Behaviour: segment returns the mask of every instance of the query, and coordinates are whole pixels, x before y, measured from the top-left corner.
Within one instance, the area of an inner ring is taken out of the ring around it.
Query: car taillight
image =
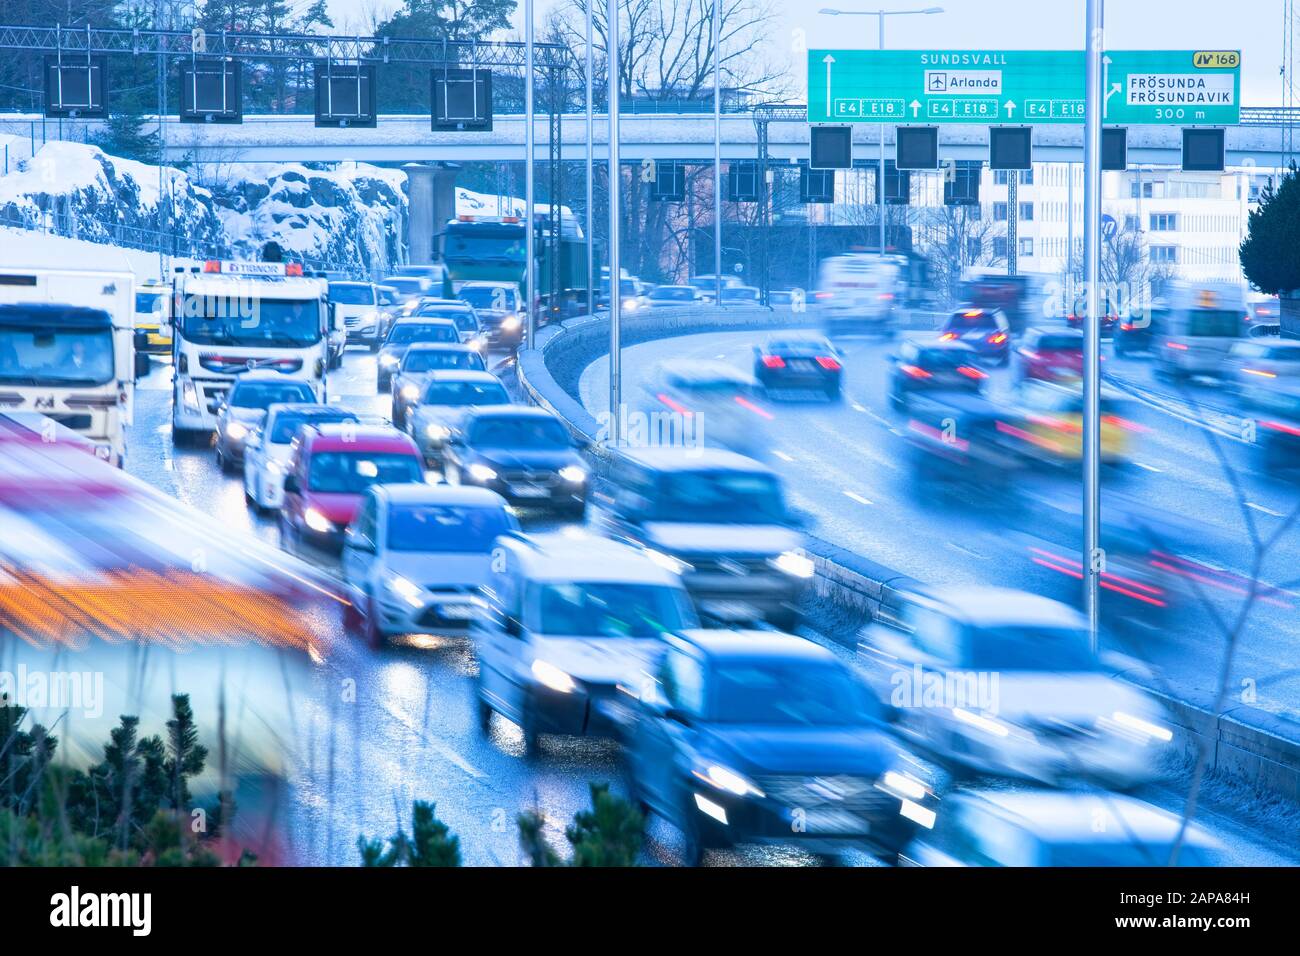
[[[815,299],[827,299],[833,297],[833,293],[826,291],[819,291],[815,293]]]
[[[926,379],[932,377],[930,372],[917,366],[909,364],[903,364],[899,366],[900,370],[909,376],[916,379]]]
[[[830,371],[839,371],[841,367],[840,363],[834,358],[830,356],[818,356],[815,361],[824,369]]]
[[[762,363],[766,368],[773,369],[777,369],[785,367],[785,361],[782,356],[772,355],[762,357]]]
[[[1122,331],[1133,331],[1135,327],[1133,323],[1125,322],[1121,323],[1120,327]]]
[[[894,295],[890,293],[883,293],[879,295],[879,300],[894,300]]]
[[[1006,333],[1002,332],[998,332],[989,336],[988,339],[989,343],[994,344],[1000,344],[1006,341],[1008,337]]]
[[[738,395],[734,397],[734,401],[739,405],[767,420],[771,420],[775,417],[771,413],[742,396]]]
[[[939,336],[940,341],[950,341],[954,340],[958,337],[956,332],[949,331],[944,333]]]
[[[1102,415],[1101,421],[1105,424],[1127,431],[1136,432],[1143,432],[1147,431],[1146,427],[1113,414]]]
[[[1277,378],[1276,373],[1270,372],[1266,370],[1242,367],[1241,371],[1244,373],[1267,378]]]
[[[656,397],[667,407],[676,413],[685,417],[693,417],[693,412],[664,393],[659,393]]]
[[[1166,343],[1166,347],[1174,350],[1185,351],[1188,349],[1187,345],[1171,341]]]
[[[988,377],[986,373],[979,369],[971,366],[963,366],[957,367],[956,371],[961,374],[973,380],[981,380]]]
[[[1289,435],[1300,437],[1300,427],[1277,421],[1261,421],[1260,424],[1264,428]]]

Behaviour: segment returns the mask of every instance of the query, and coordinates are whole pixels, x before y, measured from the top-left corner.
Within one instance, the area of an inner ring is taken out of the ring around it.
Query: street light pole
[[[595,310],[594,274],[595,262],[594,248],[593,177],[593,159],[594,155],[593,138],[593,75],[594,69],[592,0],[586,0],[586,38],[585,70],[586,88],[586,146],[585,161],[586,183],[586,210],[587,308],[587,315],[593,315]]]
[[[621,184],[619,138],[619,62],[620,54],[618,34],[619,0],[607,0],[608,131],[609,237],[610,325],[609,394],[610,440],[616,446],[621,442],[621,363],[620,340],[621,305],[621,277],[620,254],[621,224],[620,200]]]
[[[886,250],[885,195],[885,156],[886,152],[885,141],[885,125],[883,121],[879,125],[879,165],[878,169],[879,185],[879,238],[880,254],[883,260]],[[877,11],[879,27],[878,40],[878,49],[883,51],[885,44],[885,24],[886,10]]]
[[[1085,604],[1093,652],[1098,648],[1100,580],[1105,558],[1100,546],[1100,291],[1099,286],[1102,111],[1104,107],[1102,64],[1104,45],[1104,0],[1086,0],[1086,75],[1084,185],[1085,276],[1087,303],[1084,331],[1083,405],[1084,495],[1082,505],[1084,528]]]
[[[534,27],[533,0],[525,0],[525,36],[526,52],[525,75],[525,157],[526,291],[526,348],[535,348],[535,302],[537,294],[535,247],[535,186],[534,163],[535,140],[534,121]]]
[[[721,0],[713,0],[712,19],[714,69],[714,241],[715,307],[722,308],[722,203],[721,146],[720,66],[721,50]]]

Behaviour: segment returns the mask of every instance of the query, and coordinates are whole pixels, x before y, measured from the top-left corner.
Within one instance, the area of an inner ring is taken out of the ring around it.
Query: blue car
[[[1011,348],[1011,326],[1002,310],[971,307],[962,307],[951,313],[945,322],[939,339],[944,342],[961,342],[969,346],[984,360],[993,365],[1005,365],[1009,360]]]
[[[691,629],[669,637],[654,680],[641,689],[641,704],[625,732],[633,798],[645,812],[659,814],[682,831],[685,864],[698,865],[706,849],[751,844],[796,844],[831,857],[847,849],[861,847],[892,863],[915,833],[934,826],[936,801],[917,764],[886,735],[877,705],[846,665],[828,650],[802,638],[776,632]]]

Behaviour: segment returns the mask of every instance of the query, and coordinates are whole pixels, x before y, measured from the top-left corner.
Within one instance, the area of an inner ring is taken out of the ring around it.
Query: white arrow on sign
[[[922,104],[918,101],[914,99],[909,105],[913,113],[914,118],[917,116]]]
[[[1013,115],[1017,105],[1015,102],[1008,99],[1005,104],[1003,104],[1008,113],[1009,117]]]
[[[1103,115],[1104,117],[1108,112],[1109,99],[1114,95],[1122,91],[1122,85],[1118,82],[1112,83],[1106,93],[1104,102]]]
[[[836,61],[832,54],[827,54],[822,61],[826,64],[826,112],[829,117],[832,111],[831,104],[831,84],[832,64]]]
[[[1106,92],[1103,101],[1103,120],[1106,116],[1108,111],[1108,105],[1109,99],[1113,92],[1118,90],[1119,84],[1114,84],[1115,88],[1113,91],[1109,79],[1109,68],[1112,63],[1111,57],[1104,53],[1102,57],[1103,71],[1103,88]]]

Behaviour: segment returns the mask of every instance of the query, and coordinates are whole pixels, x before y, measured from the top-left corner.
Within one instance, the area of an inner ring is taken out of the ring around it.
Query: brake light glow
[[[899,369],[912,378],[920,380],[932,377],[930,372],[917,366],[909,364],[900,364]]]
[[[739,405],[767,420],[771,420],[775,417],[771,413],[750,401],[742,396],[738,395],[734,397],[734,401]]]
[[[786,364],[783,357],[776,355],[767,355],[762,358],[762,363],[766,368],[775,369],[784,368]]]
[[[949,331],[944,333],[939,337],[940,341],[952,341],[958,338],[957,333]]]
[[[1147,427],[1113,414],[1102,415],[1101,421],[1105,424],[1127,431],[1142,433],[1149,431]]]
[[[688,418],[693,416],[693,412],[681,404],[675,401],[667,395],[663,393],[659,393],[657,397],[666,407],[680,415]]]
[[[1300,427],[1277,421],[1262,421],[1259,423],[1261,427],[1271,430],[1290,435],[1300,437]]]
[[[1171,341],[1166,343],[1166,347],[1174,350],[1183,351],[1188,351],[1188,346],[1184,344]]]
[[[1127,322],[1123,322],[1120,327],[1122,331],[1133,331],[1135,327],[1133,323]]]
[[[879,295],[879,300],[893,300],[895,296],[891,293],[883,293]]]
[[[998,332],[988,336],[988,341],[992,344],[1001,344],[1006,341],[1008,337],[1005,332]]]
[[[1244,373],[1266,378],[1277,378],[1276,373],[1270,372],[1266,370],[1249,368],[1244,367],[1240,370]]]
[[[988,377],[986,373],[979,369],[971,366],[962,365],[957,367],[956,371],[964,376],[974,380],[981,380]]]
[[[827,299],[833,297],[833,293],[826,291],[820,291],[815,293],[815,299]]]
[[[285,267],[285,275],[301,277],[303,274],[303,266],[299,263],[288,263]]]
[[[206,273],[221,273],[221,262],[218,260],[208,260],[204,262],[203,271]]]
[[[840,363],[834,358],[830,356],[817,356],[816,361],[821,368],[830,371],[839,371],[841,367]]]
[[[983,315],[983,309],[973,309],[962,312],[964,318],[976,318]]]

